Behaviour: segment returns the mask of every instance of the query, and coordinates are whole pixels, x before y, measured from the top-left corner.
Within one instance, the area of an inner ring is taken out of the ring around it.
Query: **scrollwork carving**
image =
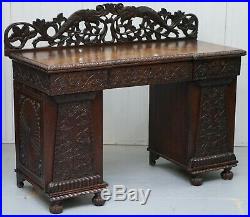
[[[87,9],[77,11],[71,15],[68,19],[64,17],[62,13],[51,21],[47,22],[43,19],[38,19],[31,24],[24,22],[15,23],[9,26],[5,31],[4,39],[5,47],[5,51],[22,49],[26,47],[28,40],[32,43],[33,47],[36,48],[40,42],[46,42],[49,47],[74,46],[92,44],[125,42],[140,41],[149,41],[188,38],[197,38],[198,26],[198,20],[196,16],[192,14],[185,14],[184,12],[178,11],[172,14],[165,9],[162,9],[158,12],[148,7],[143,6],[139,7],[131,6],[125,6],[122,4],[104,4],[96,7],[96,10],[91,10]]]

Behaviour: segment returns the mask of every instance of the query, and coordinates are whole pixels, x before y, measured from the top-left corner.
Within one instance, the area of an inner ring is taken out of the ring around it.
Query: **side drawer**
[[[233,77],[234,77],[240,74],[241,58],[239,57],[235,58],[222,58],[216,59],[198,60],[194,62],[194,68],[193,79],[196,80],[200,80],[212,78]]]

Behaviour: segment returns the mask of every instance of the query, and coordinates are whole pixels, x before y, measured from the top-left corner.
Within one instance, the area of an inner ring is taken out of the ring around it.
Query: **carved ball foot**
[[[227,180],[232,180],[233,178],[233,172],[229,170],[231,170],[231,168],[226,168],[226,170],[225,168],[223,172],[221,172],[221,175],[222,179]]]
[[[154,166],[156,164],[156,160],[159,159],[159,155],[152,152],[149,152],[149,165]]]
[[[195,186],[201,186],[203,182],[203,180],[201,176],[199,175],[192,175],[191,179],[190,180],[192,185]]]
[[[95,193],[94,197],[92,199],[92,203],[96,206],[103,206],[104,205],[106,201],[101,197],[101,193],[99,192],[97,193]]]
[[[50,213],[55,214],[59,214],[63,212],[63,208],[62,201],[58,201],[54,202],[51,202],[50,207],[49,206]]]

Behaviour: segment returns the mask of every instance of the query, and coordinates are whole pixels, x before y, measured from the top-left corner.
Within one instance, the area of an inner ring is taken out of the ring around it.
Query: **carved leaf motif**
[[[62,23],[66,22],[67,20],[63,15],[63,13],[59,13],[61,14],[57,14],[59,15],[55,18],[53,20],[54,23],[58,23],[58,24],[61,28]]]
[[[49,47],[62,46],[70,46],[112,42],[116,43],[121,42],[139,41],[166,40],[172,38],[178,39],[185,38],[197,38],[198,26],[198,20],[196,16],[192,14],[185,14],[184,12],[178,11],[172,14],[165,9],[161,9],[161,11],[157,12],[150,8],[144,6],[138,7],[130,6],[124,7],[123,4],[104,4],[96,7],[96,10],[80,10],[71,15],[68,19],[64,17],[62,13],[48,23],[43,19],[38,19],[31,24],[27,23],[15,23],[9,26],[5,31],[5,50],[16,49],[22,49],[26,46],[26,42],[31,39],[34,49],[42,41],[47,42]],[[49,35],[48,30],[50,28],[54,29],[55,35]],[[111,41],[107,40],[109,32],[111,32]],[[20,41],[19,47],[12,42]],[[141,22],[138,26],[134,24],[138,21]],[[85,25],[80,25],[81,22]],[[13,33],[9,35],[10,32],[14,32]]]

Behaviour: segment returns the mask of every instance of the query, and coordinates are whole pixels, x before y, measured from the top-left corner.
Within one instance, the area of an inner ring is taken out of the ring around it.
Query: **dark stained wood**
[[[17,186],[22,188],[25,180],[46,194],[50,201],[50,213],[61,213],[63,209],[62,200],[88,194],[94,194],[92,201],[94,205],[101,206],[106,202],[100,197],[100,192],[108,186],[103,179],[103,90],[107,89],[133,86],[150,85],[149,132],[149,164],[154,166],[160,156],[179,165],[190,174],[191,185],[200,186],[203,181],[202,174],[209,171],[222,169],[221,178],[230,181],[233,177],[232,168],[238,164],[233,151],[234,141],[236,88],[237,77],[240,73],[241,57],[247,53],[243,50],[197,41],[198,21],[195,15],[178,12],[172,14],[163,9],[157,12],[147,7],[125,7],[121,4],[106,4],[93,10],[79,10],[67,19],[61,14],[51,22],[38,19],[31,24],[22,22],[12,24],[5,30],[5,54],[13,60],[15,120],[16,170]],[[47,30],[51,27],[55,29],[55,36],[49,36]],[[142,23],[139,27],[135,27],[134,20],[140,18]],[[49,47],[37,48],[41,41],[46,42]],[[109,27],[111,32],[111,41],[106,40]],[[26,49],[29,42],[33,43],[34,49]],[[81,30],[79,24],[83,20],[86,28]],[[18,40],[20,45],[15,45]],[[171,26],[167,20],[171,21]]]
[[[14,85],[14,91],[15,101],[14,99],[15,107],[15,126],[17,127],[15,132],[16,156],[17,159],[16,164],[16,169],[17,173],[22,174],[19,176],[27,175],[34,183],[42,188],[44,186],[43,155],[43,148],[44,146],[42,132],[43,127],[42,126],[43,122],[41,114],[42,114],[42,96],[36,92],[27,87],[27,88],[15,82]]]
[[[17,186],[21,188],[25,179],[37,188],[46,192],[52,204],[49,210],[56,212],[63,207],[57,205],[63,200],[68,198],[91,193],[97,194],[108,185],[103,182],[102,154],[103,156],[102,137],[102,91],[80,94],[51,97],[25,85],[15,81],[15,115],[16,137],[16,160]]]
[[[233,151],[234,143],[233,139],[234,131],[234,126],[236,82],[236,77],[227,79],[207,80],[200,82],[193,82],[177,83],[169,85],[156,85],[150,87],[149,147],[150,154],[154,153],[178,164],[192,174],[191,182],[195,185],[201,185],[202,181],[199,174],[212,170],[224,168],[230,168],[237,165],[237,161]],[[228,171],[221,175],[225,177],[223,174],[228,174]]]
[[[41,69],[45,72],[50,73],[65,71],[69,73],[79,70],[81,71],[86,70],[90,70],[121,67],[139,65],[149,65],[159,63],[183,61],[188,60],[188,61],[193,60],[197,61],[212,58],[234,57],[237,56],[245,55],[245,51],[225,46],[194,40],[179,40],[181,41],[151,42],[130,43],[122,44],[84,46],[69,48],[64,48],[58,49],[52,48],[14,52],[9,55],[12,59],[26,63],[37,68]],[[207,62],[199,62],[197,69],[201,70],[212,64],[213,63]],[[223,63],[219,59],[213,64],[216,66]],[[216,74],[221,72],[216,70]]]
[[[219,63],[217,59],[209,60],[209,63],[214,66],[214,68],[221,72],[221,74],[211,70],[205,75],[199,72],[199,69],[203,70],[197,64],[195,60],[171,62],[162,63],[158,63],[133,66],[123,66],[117,63],[117,67],[106,69],[79,71],[73,70],[65,72],[49,74],[37,69],[19,62],[13,62],[14,74],[14,79],[31,87],[47,94],[48,95],[58,95],[94,91],[122,87],[167,83],[172,82],[183,81],[202,80],[212,78],[218,78],[238,75],[240,71],[240,57],[230,57],[226,58],[224,57]],[[202,64],[203,64],[203,61],[197,61]]]
[[[184,12],[178,11],[172,14],[163,8],[158,12],[148,7],[144,6],[137,7],[133,6],[124,6],[120,3],[118,4],[108,4],[98,5],[95,10],[86,9],[77,11],[71,15],[68,19],[64,17],[62,13],[51,21],[47,22],[45,20],[37,19],[32,23],[20,22],[11,24],[5,31],[4,38],[5,50],[6,54],[14,50],[19,50],[26,47],[27,42],[31,42],[35,49],[40,42],[44,42],[50,47],[57,47],[85,45],[116,43],[121,43],[147,41],[155,41],[175,39],[186,39],[191,38],[196,39],[198,31],[198,18],[193,14],[185,14]],[[49,33],[50,28],[54,30],[54,34]],[[19,41],[19,45],[14,43]],[[111,39],[107,39],[110,35]]]
[[[55,143],[56,141],[55,134],[57,126],[56,127],[57,119],[57,105],[55,101],[50,97],[48,97],[48,96],[44,98],[43,108],[44,122],[43,128],[44,148],[44,159],[44,175],[45,173],[44,180],[45,188],[47,191],[47,187],[49,183],[53,180],[53,165],[54,153]]]
[[[188,83],[184,83],[176,83],[168,85],[154,85],[150,86],[150,96],[149,119],[149,150],[159,154],[179,163],[180,164],[185,165],[187,161],[187,156],[186,156],[188,145],[187,147],[188,129],[188,109]]]

